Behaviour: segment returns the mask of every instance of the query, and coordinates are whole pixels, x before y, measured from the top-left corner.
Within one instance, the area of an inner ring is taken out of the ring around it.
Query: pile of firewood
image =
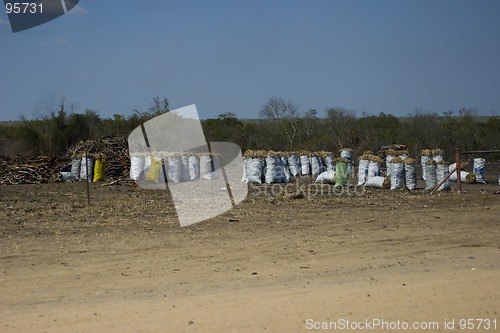
[[[45,156],[29,157],[21,157],[0,157],[0,185],[31,184],[37,184],[42,183],[55,182],[60,180],[60,173],[71,161],[67,158],[49,157]]]
[[[109,137],[92,140],[81,141],[68,149],[68,158],[58,157],[36,156],[0,157],[0,185],[35,184],[62,181],[61,171],[70,171],[71,167],[71,160],[79,158],[86,154],[93,156],[98,155],[106,160],[105,169],[105,175],[108,181],[129,181],[130,161],[127,139],[123,137]]]
[[[129,178],[130,166],[130,159],[127,139],[123,137],[107,137],[93,140],[81,141],[68,149],[68,155],[74,158],[80,158],[86,154],[90,155],[101,156],[106,160],[105,173],[106,178],[125,180]]]

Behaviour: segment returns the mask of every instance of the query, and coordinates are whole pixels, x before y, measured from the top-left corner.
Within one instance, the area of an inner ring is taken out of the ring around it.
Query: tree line
[[[297,104],[278,97],[272,97],[260,108],[259,119],[239,119],[234,112],[223,113],[212,119],[201,120],[207,142],[228,141],[238,144],[242,149],[288,151],[292,150],[329,151],[337,153],[340,148],[352,148],[356,156],[367,150],[376,152],[383,146],[393,144],[406,144],[412,156],[419,156],[420,150],[427,148],[440,148],[445,150],[447,158],[451,160],[456,147],[466,150],[500,149],[500,117],[478,117],[478,110],[465,108],[456,112],[450,111],[439,114],[418,109],[405,117],[397,117],[382,112],[376,115],[363,114],[357,117],[355,112],[341,107],[327,108],[322,115],[314,108],[301,113]],[[155,98],[145,111],[135,111],[129,116],[117,114],[109,118],[101,118],[95,111],[87,110],[82,113],[76,112],[74,106],[63,99],[56,109],[44,116],[29,120],[24,117],[21,121],[0,123],[0,155],[37,155],[64,156],[68,148],[79,141],[109,136],[128,136],[131,131],[144,122],[169,111],[168,98]],[[500,156],[490,156],[494,160]]]

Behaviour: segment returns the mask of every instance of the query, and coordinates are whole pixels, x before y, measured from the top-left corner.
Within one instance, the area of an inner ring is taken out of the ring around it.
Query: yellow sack
[[[154,157],[151,158],[151,163],[148,171],[146,177],[145,181],[148,181],[157,183],[159,182],[159,178],[160,172],[162,168],[163,161]]]
[[[93,182],[102,181],[106,180],[105,179],[105,166],[106,162],[105,159],[97,159],[95,160],[94,169],[94,173]]]

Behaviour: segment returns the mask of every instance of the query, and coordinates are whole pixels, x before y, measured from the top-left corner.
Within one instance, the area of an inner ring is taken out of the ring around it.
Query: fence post
[[[461,193],[461,172],[460,153],[460,149],[458,146],[456,149],[456,165],[457,183],[457,192],[460,193]]]

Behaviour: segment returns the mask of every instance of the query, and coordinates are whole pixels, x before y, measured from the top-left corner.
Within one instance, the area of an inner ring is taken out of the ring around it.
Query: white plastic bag
[[[281,183],[282,181],[281,171],[280,164],[281,163],[279,157],[273,156],[267,156],[265,160],[265,183],[269,184],[274,183]]]
[[[181,157],[179,156],[169,156],[168,159],[168,163],[167,176],[168,182],[177,183],[181,181],[182,169],[182,164]]]
[[[72,160],[71,168],[71,172],[70,172],[72,176],[77,178],[77,180],[80,176],[81,163],[81,159],[80,158],[76,158]]]
[[[391,162],[390,164],[392,165],[391,170],[390,181],[391,179],[391,190],[400,189],[405,188],[405,182],[404,167],[402,162]]]
[[[140,180],[143,176],[144,174],[145,160],[144,156],[131,156],[131,158],[130,179],[135,180],[135,181]]]
[[[394,155],[390,154],[388,155],[386,155],[386,160],[385,158],[386,166],[386,176],[388,176],[390,177],[392,173],[392,167],[393,167],[391,163],[390,162],[394,157]]]
[[[484,175],[485,159],[483,158],[474,158],[473,165],[473,171],[476,178],[476,182],[479,183],[483,183],[484,185],[485,181]]]
[[[317,156],[312,156],[310,157],[311,173],[312,177],[317,177],[321,172],[320,168],[321,170],[320,162]]]
[[[366,159],[361,159],[359,160],[358,171],[358,186],[360,186],[364,184],[367,181],[368,177],[368,169],[369,163],[370,161]]]
[[[212,157],[208,155],[201,155],[200,158],[200,178],[202,179],[211,180],[212,178]]]
[[[302,155],[300,156],[301,170],[301,174],[302,176],[306,176],[310,175],[310,170],[309,157],[306,155]]]
[[[287,183],[290,182],[291,178],[291,175],[288,164],[288,160],[286,156],[282,156],[280,157],[281,161],[281,165],[283,174],[282,181]]]
[[[436,164],[433,160],[429,160],[425,165],[426,171],[425,190],[431,191],[436,187],[437,183]]]
[[[330,170],[322,172],[318,177],[317,177],[315,182],[318,183],[324,183],[335,184],[335,171],[331,170]]]
[[[89,181],[87,182],[92,182],[93,180],[94,158],[92,157],[87,157],[83,156],[81,160],[80,175],[80,179],[84,181],[87,180]],[[87,178],[87,165],[88,167],[88,179]]]
[[[325,156],[323,159],[323,161],[326,167],[326,171],[329,171],[334,170],[334,161],[333,156]]]
[[[190,180],[194,180],[199,178],[200,174],[199,158],[197,156],[193,155],[191,156],[189,156],[189,178]]]
[[[412,163],[408,162],[404,162],[405,185],[408,190],[412,191],[416,189],[416,167],[415,162]]]
[[[289,169],[291,176],[296,177],[300,175],[301,171],[300,161],[298,156],[293,154],[287,157]]]
[[[442,161],[436,165],[436,179],[437,183],[436,186],[438,184],[445,179],[445,178],[449,173],[449,165]],[[438,191],[447,191],[451,190],[451,182],[449,177],[437,190]]]
[[[367,179],[371,179],[369,178],[380,176],[380,169],[381,165],[378,161],[374,160],[370,160],[368,166],[368,170]]]
[[[354,173],[352,160],[353,160],[352,150],[348,148],[344,149],[341,149],[340,153],[340,157],[348,160],[348,172],[349,174],[353,174]]]
[[[432,158],[430,156],[422,155],[421,158],[422,175],[422,179],[425,180],[426,180],[426,166],[427,162]]]
[[[386,178],[381,176],[373,176],[366,181],[364,185],[366,187],[378,188],[379,189],[386,188],[389,186],[386,186]]]
[[[185,182],[190,180],[189,160],[189,156],[181,156],[181,181]]]
[[[262,182],[262,178],[263,160],[260,158],[247,158],[245,162],[246,174],[246,182],[249,183],[254,183],[261,184]]]

